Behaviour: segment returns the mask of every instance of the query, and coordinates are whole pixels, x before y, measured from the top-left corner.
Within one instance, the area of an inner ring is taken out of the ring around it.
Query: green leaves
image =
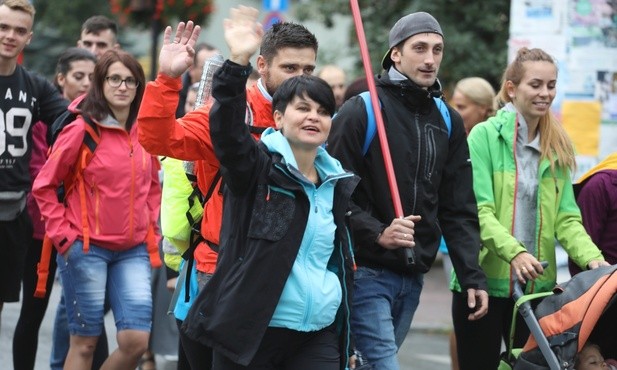
[[[389,29],[399,18],[411,12],[424,11],[431,13],[440,23],[445,35],[445,52],[439,75],[441,81],[444,86],[451,89],[459,79],[471,76],[480,76],[492,83],[495,88],[499,87],[500,78],[507,61],[507,42],[509,35],[509,23],[510,1],[506,0],[480,1],[472,0],[359,0],[372,65],[375,73],[381,72],[381,59],[386,51]],[[297,9],[296,16],[302,21],[309,19],[320,21],[327,27],[332,27],[335,15],[346,15],[352,17],[348,0],[311,0],[302,2]],[[356,39],[353,22],[351,28],[352,52],[357,56],[356,75],[363,75],[359,50]]]

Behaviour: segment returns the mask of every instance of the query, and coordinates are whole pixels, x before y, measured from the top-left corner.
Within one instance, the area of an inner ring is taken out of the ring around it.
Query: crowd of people
[[[156,80],[147,82],[139,61],[119,46],[116,22],[99,14],[85,20],[76,45],[60,54],[53,84],[16,62],[32,37],[35,8],[26,0],[0,0],[0,87],[7,93],[1,101],[0,190],[0,302],[22,302],[13,340],[13,368],[34,370],[39,332],[57,272],[63,290],[55,314],[51,369],[155,369],[152,329],[167,311],[173,319],[179,369],[353,369],[367,362],[375,370],[399,370],[397,354],[406,337],[418,305],[425,276],[442,250],[452,292],[452,369],[498,369],[502,344],[508,345],[514,304],[511,288],[513,279],[528,284],[526,293],[550,291],[556,283],[555,238],[571,258],[572,274],[616,263],[616,160],[613,154],[573,185],[570,175],[576,165],[573,144],[550,110],[556,94],[557,68],[555,60],[542,49],[521,48],[505,69],[498,93],[480,76],[458,81],[448,98],[437,76],[448,45],[440,24],[430,13],[418,12],[403,16],[390,29],[381,71],[374,80],[385,129],[377,139],[368,134],[375,123],[365,99],[357,94],[369,89],[365,77],[348,82],[345,70],[333,64],[317,68],[318,41],[312,32],[298,23],[281,22],[264,31],[255,8],[233,7],[223,24],[227,51],[199,42],[201,28],[190,20],[165,29]],[[114,313],[117,346],[110,354],[103,319],[108,310]],[[577,366],[603,361],[599,347],[590,343],[583,348]],[[514,333],[514,347],[521,347],[530,333],[520,319]],[[155,309],[155,285],[169,290],[165,309]],[[227,53],[221,66],[211,62]]]

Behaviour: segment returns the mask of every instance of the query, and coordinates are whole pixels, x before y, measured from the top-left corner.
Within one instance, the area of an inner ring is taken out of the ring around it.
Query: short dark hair
[[[102,31],[110,29],[115,36],[118,32],[118,27],[115,21],[105,16],[101,15],[96,15],[87,19],[82,25],[81,32],[85,32],[87,34],[98,34]]]
[[[287,106],[295,97],[299,97],[306,96],[318,103],[322,107],[332,116],[335,112],[336,108],[336,104],[333,92],[330,86],[322,79],[318,77],[310,75],[298,75],[290,78],[284,81],[275,92],[272,101],[272,106],[273,112],[278,111],[284,113]]]
[[[277,54],[280,49],[289,47],[294,48],[312,48],[317,54],[318,46],[318,42],[314,34],[309,31],[302,25],[290,22],[280,22],[275,24],[264,34],[260,50],[260,54],[266,61],[269,64]]]
[[[126,130],[130,131],[131,127],[136,119],[145,88],[145,75],[143,69],[137,60],[130,54],[124,51],[112,49],[105,52],[97,62],[95,67],[91,86],[81,106],[82,111],[90,115],[96,120],[101,120],[112,113],[108,103],[104,95],[104,86],[109,68],[114,62],[120,62],[131,72],[138,83],[135,97],[130,107],[129,115],[126,122]]]

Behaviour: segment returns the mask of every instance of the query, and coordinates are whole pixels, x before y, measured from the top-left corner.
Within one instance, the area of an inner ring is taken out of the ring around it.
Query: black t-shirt
[[[29,171],[29,165],[32,147],[32,127],[36,122],[41,121],[48,125],[52,124],[55,119],[67,109],[68,103],[51,83],[42,77],[26,70],[18,65],[11,76],[0,76],[0,192],[21,192],[30,190],[31,182]]]

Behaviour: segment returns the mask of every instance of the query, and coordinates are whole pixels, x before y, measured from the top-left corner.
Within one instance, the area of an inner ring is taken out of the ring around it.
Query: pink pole
[[[370,57],[367,44],[361,16],[358,0],[350,0],[350,4],[361,53],[362,60],[367,81],[376,122],[376,126],[384,161],[385,168],[396,217],[400,218],[404,217],[400,196],[393,167],[389,146],[385,129],[381,110],[377,94]],[[413,248],[405,248],[405,253],[408,264],[415,264]]]

